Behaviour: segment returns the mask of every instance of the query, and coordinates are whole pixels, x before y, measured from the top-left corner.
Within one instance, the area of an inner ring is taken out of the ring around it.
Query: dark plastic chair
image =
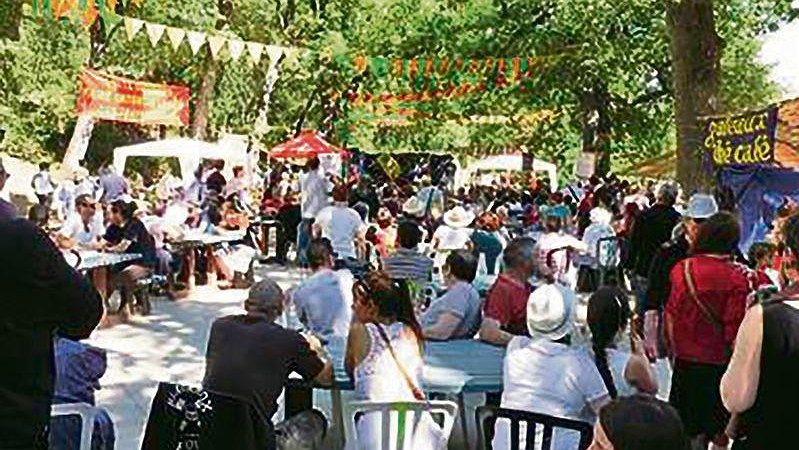
[[[568,419],[560,418],[524,411],[500,408],[492,406],[481,406],[476,409],[475,415],[477,424],[479,450],[491,450],[495,423],[498,418],[504,418],[510,420],[510,450],[519,450],[520,425],[523,421],[527,424],[526,435],[526,450],[534,450],[536,446],[536,430],[537,426],[543,426],[543,434],[541,450],[551,450],[554,429],[558,428],[580,432],[580,440],[578,448],[573,450],[584,450],[588,448],[593,437],[593,427],[589,423]]]

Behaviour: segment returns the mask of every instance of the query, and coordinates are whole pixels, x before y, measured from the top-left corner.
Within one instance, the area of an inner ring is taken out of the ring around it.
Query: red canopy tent
[[[289,140],[275,147],[269,152],[269,156],[273,158],[290,159],[288,158],[303,159],[309,159],[322,154],[332,154],[336,153],[344,157],[347,152],[334,146],[326,141],[319,133],[311,130],[305,130],[300,135]]]

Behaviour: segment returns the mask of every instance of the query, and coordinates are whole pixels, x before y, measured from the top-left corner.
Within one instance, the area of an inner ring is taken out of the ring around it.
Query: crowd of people
[[[0,265],[15,268],[2,274],[14,295],[38,298],[40,306],[11,307],[11,315],[1,321],[4,362],[24,358],[36,367],[18,366],[0,377],[0,397],[18,399],[0,407],[0,435],[24,441],[40,436],[52,392],[38,392],[24,429],[10,419],[22,402],[12,389],[30,393],[37,380],[19,380],[27,370],[43,374],[52,363],[50,335],[81,339],[96,325],[103,307],[99,295],[64,262],[57,249],[88,248],[142,254],[142,258],[114,269],[108,285],[122,287],[122,305],[136,306],[132,283],[153,270],[181,271],[167,247],[171,228],[249,230],[251,219],[277,222],[276,256],[268,262],[300,268],[306,277],[286,292],[271,279],[250,283],[247,267],[232,271],[222,251],[207,253],[207,264],[236,287],[250,288],[244,314],[220,318],[210,327],[204,388],[253,403],[266,423],[269,448],[284,448],[285,430],[309,417],[300,415],[277,425],[270,421],[291,372],[324,385],[333,381],[326,345],[339,339],[346,342],[345,367],[354,382],[356,399],[378,401],[422,401],[425,340],[477,339],[505,349],[501,395],[488,395],[486,401],[499,407],[582,421],[595,427],[591,449],[723,449],[781,449],[792,419],[788,409],[798,386],[790,381],[799,370],[799,262],[799,210],[788,201],[783,205],[768,240],[742,255],[740,226],[727,192],[685,193],[674,183],[632,183],[613,176],[584,180],[552,193],[548,181],[531,173],[503,174],[492,183],[455,187],[449,169],[420,164],[395,180],[358,171],[355,164],[344,175],[325,173],[316,157],[302,167],[275,165],[254,182],[238,167],[228,182],[219,161],[199,168],[190,186],[162,182],[160,203],[139,209],[126,180],[105,169],[91,191],[80,193],[66,206],[63,225],[48,239],[45,219],[36,226],[13,219],[13,206],[0,202]],[[51,271],[11,261],[9,253],[21,234],[34,237],[28,254],[32,261],[51,261]],[[358,422],[359,446],[374,449],[379,441],[379,415],[365,414]],[[40,204],[50,213],[52,198],[63,194],[42,168],[33,181]],[[508,422],[498,420],[493,435],[494,449],[512,448]],[[572,432],[557,430],[553,449],[576,449],[580,439]],[[419,424],[419,442],[437,443],[437,426],[430,419]],[[19,353],[24,339],[37,339],[43,364]],[[324,435],[324,421],[317,427],[304,427],[308,443]],[[297,317],[298,326],[276,324],[288,315]],[[0,188],[6,176],[0,165]],[[577,317],[581,304],[588,313]],[[38,321],[41,310],[52,311]],[[52,387],[52,376],[41,382]]]

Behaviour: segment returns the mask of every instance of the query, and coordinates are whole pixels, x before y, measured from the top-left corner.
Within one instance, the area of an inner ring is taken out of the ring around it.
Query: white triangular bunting
[[[200,48],[202,47],[206,40],[206,36],[205,33],[192,31],[188,31],[186,35],[188,41],[193,54],[196,55]]]
[[[257,65],[260,61],[262,54],[263,54],[264,46],[261,44],[253,42],[247,42],[246,45],[249,54],[253,63]]]
[[[230,53],[232,60],[237,61],[242,54],[244,50],[245,46],[244,42],[240,40],[228,40],[228,49]]]
[[[146,31],[149,37],[151,43],[153,47],[156,47],[164,33],[166,26],[161,24],[151,23],[147,22],[145,25]]]
[[[134,18],[126,17],[124,19],[124,23],[127,35],[129,41],[133,39],[135,36],[141,29],[144,23],[143,21]]]
[[[216,60],[222,47],[225,45],[226,39],[222,37],[212,35],[207,37],[207,39],[212,56],[213,59]]]
[[[270,65],[275,66],[283,53],[283,48],[278,46],[266,45],[265,48],[266,52],[270,59]]]
[[[166,31],[173,48],[173,50],[177,50],[184,38],[186,34],[185,30],[178,28],[168,27]]]

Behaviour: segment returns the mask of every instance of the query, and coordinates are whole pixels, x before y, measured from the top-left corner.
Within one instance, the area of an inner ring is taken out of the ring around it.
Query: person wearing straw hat
[[[596,421],[599,410],[611,400],[601,376],[585,347],[571,345],[576,297],[573,291],[559,284],[545,284],[534,291],[529,297],[527,305],[527,326],[530,336],[516,336],[509,343],[503,365],[503,390],[501,407],[582,421],[593,425]],[[570,450],[578,447],[579,435],[575,432],[556,430],[553,439],[553,450]],[[509,449],[509,422],[499,419],[496,424],[493,449]],[[520,430],[520,448],[526,448],[526,430]]]
[[[456,206],[443,215],[443,224],[437,228],[433,235],[432,241],[434,249],[448,251],[466,249],[470,242],[472,231],[470,227],[475,218],[475,214],[465,209],[461,206]]]

